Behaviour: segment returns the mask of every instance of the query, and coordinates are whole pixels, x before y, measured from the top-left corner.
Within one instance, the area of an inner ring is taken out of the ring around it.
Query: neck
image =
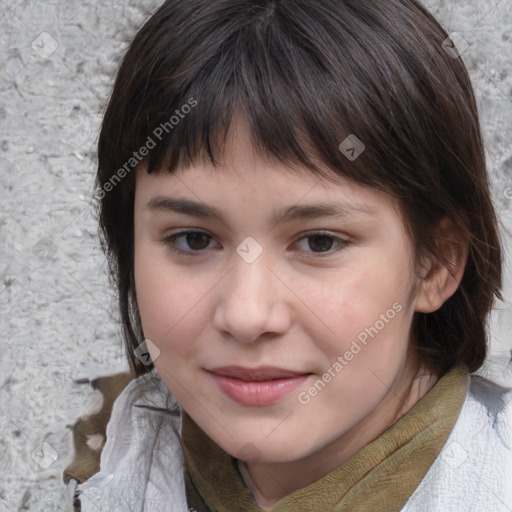
[[[239,460],[239,469],[245,483],[251,491],[258,506],[265,510],[271,507],[282,498],[317,481],[344,463],[358,451],[378,437],[411,409],[437,382],[438,377],[418,363],[414,370],[405,371],[374,410],[356,425],[333,442],[319,451],[305,458],[295,461],[283,463],[249,463]]]

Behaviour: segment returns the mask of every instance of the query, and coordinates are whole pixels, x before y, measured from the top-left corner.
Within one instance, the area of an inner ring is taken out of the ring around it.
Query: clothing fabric
[[[68,484],[72,478],[80,483],[84,482],[91,476],[100,470],[100,457],[105,438],[106,427],[110,418],[112,407],[114,402],[126,386],[133,378],[129,372],[122,372],[116,374],[99,377],[91,381],[87,379],[79,382],[83,384],[90,384],[93,389],[99,391],[102,397],[102,404],[100,410],[83,418],[79,418],[72,428],[73,432],[73,441],[75,452],[75,458],[65,469],[63,473],[64,483]],[[96,438],[96,444],[91,446],[90,442],[91,438]],[[102,441],[98,447],[98,438]]]
[[[107,440],[101,455],[100,470],[85,482],[76,486],[83,512],[113,511],[124,512],[204,512],[191,507],[189,500],[193,500],[190,484],[186,484],[185,474],[190,476],[184,457],[187,447],[187,418],[178,403],[165,386],[155,370],[129,383],[114,403],[106,432]],[[400,510],[404,512],[486,511],[509,512],[512,508],[512,475],[511,414],[512,390],[501,387],[476,375],[470,375],[469,385],[463,394],[462,407],[443,447],[402,508],[390,508],[385,498],[390,486],[399,484],[393,477],[394,466],[387,468],[388,480],[383,475],[380,485],[367,493],[371,500],[367,505],[361,501],[356,503],[359,508],[344,508],[331,510]],[[441,379],[424,398],[396,423],[395,427],[418,407],[422,407],[423,425],[437,421],[431,412],[446,398],[448,392],[439,393]],[[238,473],[235,479],[223,483],[224,489],[240,484],[241,477]],[[332,509],[311,508],[292,508],[283,510],[328,512]],[[391,434],[392,426],[374,442],[378,443]],[[325,477],[329,480],[336,471],[343,473],[344,465]],[[439,398],[428,407],[424,407],[437,393]],[[416,446],[420,460],[422,442]],[[183,425],[184,442],[179,438]],[[418,475],[425,472],[423,468],[417,470]],[[242,491],[247,496],[248,489],[244,487]],[[237,512],[241,510],[236,506],[232,510]],[[413,451],[406,456],[415,457]],[[379,472],[379,463],[374,467]]]

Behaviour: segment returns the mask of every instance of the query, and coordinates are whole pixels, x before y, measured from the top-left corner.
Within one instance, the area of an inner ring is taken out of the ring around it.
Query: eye
[[[318,232],[301,237],[298,242],[306,242],[306,247],[312,250],[302,249],[306,252],[311,252],[318,256],[329,255],[345,248],[349,243],[349,241],[340,238],[326,232]],[[332,251],[333,246],[337,247]]]
[[[202,231],[192,230],[180,232],[167,237],[162,241],[172,250],[179,253],[191,254],[192,253],[199,253],[208,248],[208,244],[212,237]],[[181,245],[176,242],[180,239],[184,239],[181,241],[188,247],[183,247],[183,243]]]
[[[194,254],[200,254],[211,248],[209,245],[212,240],[211,236],[204,232],[196,230],[189,230],[176,233],[165,238],[163,241],[171,250],[178,253],[191,255]],[[300,243],[306,242],[306,247],[300,249],[320,257],[329,255],[344,249],[350,242],[335,236],[327,232],[315,232],[306,235],[300,238],[296,245],[300,245]]]

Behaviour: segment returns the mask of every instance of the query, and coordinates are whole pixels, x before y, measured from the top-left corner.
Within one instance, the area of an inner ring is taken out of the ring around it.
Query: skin
[[[253,148],[246,124],[241,120],[236,121],[220,167],[199,162],[172,175],[165,172],[149,175],[141,164],[137,170],[134,212],[135,234],[135,284],[144,333],[160,350],[150,349],[157,370],[167,387],[197,424],[225,451],[242,460],[241,473],[261,509],[267,508],[286,495],[325,476],[392,425],[432,388],[438,377],[423,367],[412,349],[411,324],[415,311],[432,312],[456,291],[466,260],[465,248],[447,221],[439,227],[445,239],[441,248],[453,263],[453,277],[436,260],[425,258],[420,262],[413,261],[413,250],[394,200],[385,194],[337,177],[334,184],[298,167],[292,172],[284,165],[265,158]],[[253,368],[266,365],[312,373],[301,387],[275,404],[260,406],[238,405],[219,390],[207,369],[224,365],[238,365]],[[308,404],[298,402],[298,393],[309,389],[350,347],[353,340],[397,303],[402,309],[365,345]],[[373,209],[375,213],[270,222],[271,213],[292,205],[326,202],[355,203]],[[225,221],[145,208],[149,200],[162,196],[188,199],[219,208]],[[256,260],[248,264],[235,250],[250,235],[264,250]],[[188,254],[175,253],[164,239],[184,229],[195,229],[210,235],[193,239],[182,236],[173,242]],[[313,238],[320,230],[328,239]],[[336,237],[347,242],[338,245]]]

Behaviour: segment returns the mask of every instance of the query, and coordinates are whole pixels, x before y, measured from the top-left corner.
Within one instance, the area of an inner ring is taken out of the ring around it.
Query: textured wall
[[[62,471],[73,455],[68,424],[96,405],[97,397],[85,387],[73,383],[73,379],[111,373],[126,368],[122,355],[117,316],[105,272],[105,261],[100,251],[90,204],[95,168],[95,148],[100,120],[116,65],[133,30],[155,6],[155,2],[54,0],[50,1],[0,0],[2,50],[0,68],[0,278],[0,510],[61,510],[55,504],[64,498],[61,482]],[[512,229],[512,152],[511,141],[512,87],[512,3],[508,0],[471,0],[459,1],[427,0],[426,5],[439,17],[449,32],[458,32],[468,46],[462,55],[474,81],[483,122],[496,207],[505,226]],[[493,353],[498,356],[512,347],[511,280],[509,265],[505,293],[509,304],[493,314],[492,331]],[[494,378],[503,378],[503,363],[498,360]]]

